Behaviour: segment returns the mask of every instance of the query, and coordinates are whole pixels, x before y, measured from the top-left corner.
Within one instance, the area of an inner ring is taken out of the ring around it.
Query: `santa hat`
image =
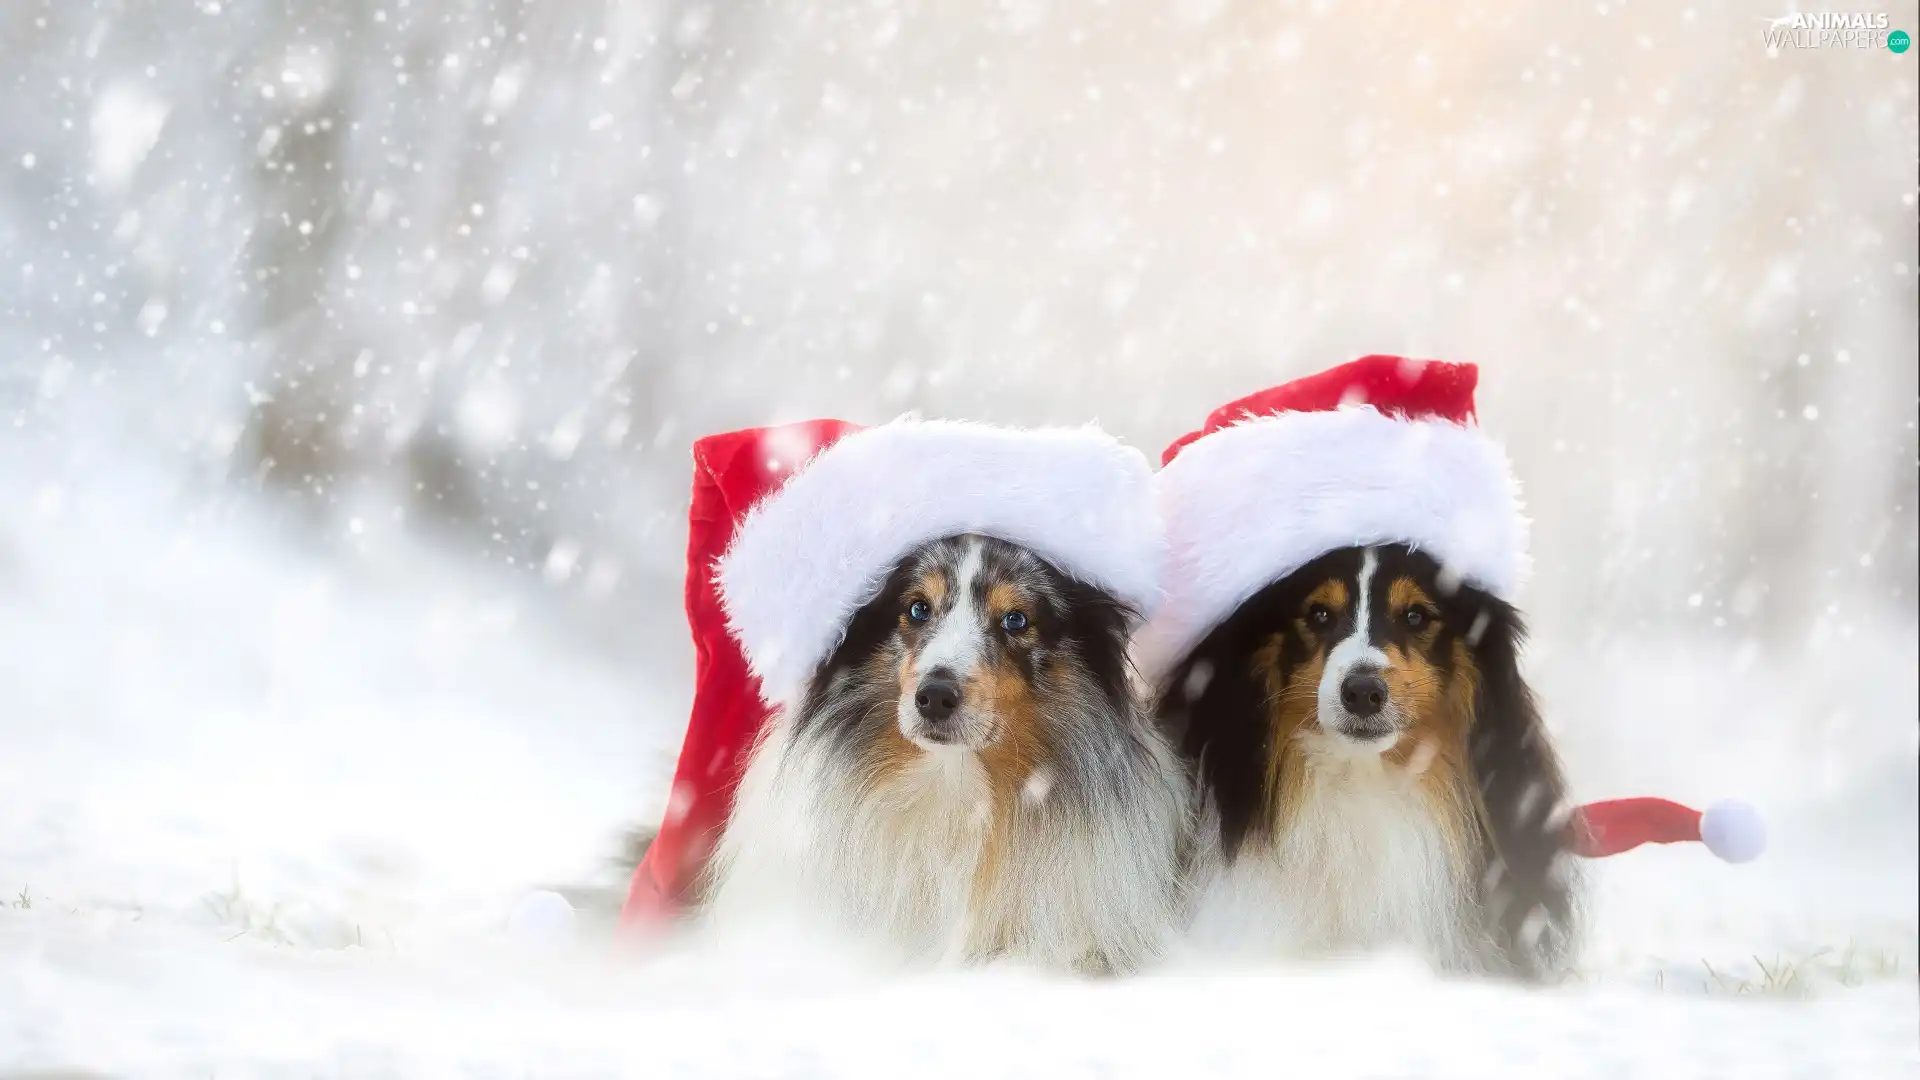
[[[678,910],[727,817],[747,751],[774,710],[797,706],[815,669],[831,654],[857,610],[876,595],[891,569],[917,546],[948,536],[976,532],[1022,545],[1077,580],[1099,587],[1146,616],[1158,602],[1163,540],[1152,504],[1150,467],[1142,454],[1094,428],[1015,430],[964,422],[905,419],[872,428],[825,420],[716,435],[697,441],[685,599],[698,657],[693,709],[662,828],[635,873],[622,919],[629,924]]]
[[[1517,482],[1501,447],[1476,427],[1473,398],[1478,369],[1472,365],[1371,356],[1237,400],[1213,412],[1203,427],[1170,445],[1154,487],[1168,539],[1167,596],[1160,613],[1135,639],[1135,658],[1143,675],[1156,684],[1215,628],[1258,591],[1330,550],[1380,543],[1406,543],[1433,556],[1452,575],[1505,601],[1514,599],[1527,572],[1527,527]]]

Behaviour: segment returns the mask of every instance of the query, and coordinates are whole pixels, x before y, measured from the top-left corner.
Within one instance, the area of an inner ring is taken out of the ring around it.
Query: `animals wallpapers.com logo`
[[[1838,48],[1885,48],[1896,54],[1904,54],[1911,46],[1911,37],[1905,30],[1891,30],[1889,17],[1884,13],[1796,13],[1759,20],[1767,24],[1762,36],[1771,55],[1787,49]]]

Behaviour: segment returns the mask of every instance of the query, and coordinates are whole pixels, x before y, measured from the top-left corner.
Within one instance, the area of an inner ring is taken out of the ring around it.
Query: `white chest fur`
[[[965,925],[969,881],[990,824],[990,796],[978,763],[963,755],[925,755],[877,796],[862,791],[844,767],[816,747],[791,744],[784,730],[776,730],[743,777],[734,816],[718,852],[716,887],[707,912],[711,920],[726,927],[785,925],[810,935],[829,934],[860,940],[883,940],[912,959],[932,959],[955,948],[954,929]]]
[[[1442,968],[1470,963],[1473,893],[1457,844],[1406,771],[1369,759],[1313,754],[1289,819],[1272,838],[1249,837],[1230,865],[1215,850],[1202,857],[1200,892],[1190,940],[1203,954],[1298,959],[1398,948],[1411,949]]]

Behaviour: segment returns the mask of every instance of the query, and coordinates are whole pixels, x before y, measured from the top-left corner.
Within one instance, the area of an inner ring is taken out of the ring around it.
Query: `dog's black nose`
[[[915,697],[915,701],[919,714],[928,721],[937,724],[946,721],[957,711],[962,701],[962,692],[958,683],[950,676],[942,672],[934,672],[920,682]]]
[[[1352,671],[1343,679],[1340,689],[1341,703],[1347,713],[1356,718],[1369,718],[1379,713],[1386,704],[1389,694],[1387,685],[1377,672],[1369,669]]]

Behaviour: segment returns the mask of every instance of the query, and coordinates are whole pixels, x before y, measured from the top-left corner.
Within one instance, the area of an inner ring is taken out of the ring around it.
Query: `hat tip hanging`
[[[1745,863],[1760,857],[1766,846],[1766,827],[1757,809],[1742,801],[1730,799],[1718,802],[1702,811],[1658,797],[1634,797],[1586,804],[1576,809],[1568,823],[1566,841],[1571,853],[1588,858],[1602,858],[1629,851],[1644,844],[1702,843],[1716,857],[1728,863]]]
[[[1764,852],[1766,845],[1766,826],[1758,811],[1749,804],[1739,800],[1727,799],[1715,803],[1702,812],[1700,827],[1701,840],[1715,856],[1724,861],[1736,864],[1753,861]]]

